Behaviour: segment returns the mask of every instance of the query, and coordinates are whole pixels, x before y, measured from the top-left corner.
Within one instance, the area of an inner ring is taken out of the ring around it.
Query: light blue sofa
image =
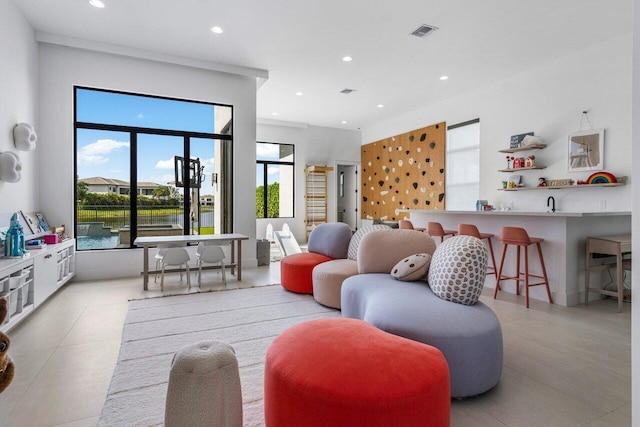
[[[494,387],[500,379],[503,360],[503,342],[500,324],[494,312],[480,301],[470,306],[444,300],[435,295],[425,281],[403,282],[391,277],[390,272],[396,263],[411,254],[425,252],[433,254],[436,245],[428,234],[409,230],[387,230],[368,233],[361,241],[358,254],[358,275],[350,277],[344,281],[341,294],[342,316],[364,320],[385,331],[433,346],[442,351],[448,363],[451,377],[451,397],[461,398],[480,394]]]

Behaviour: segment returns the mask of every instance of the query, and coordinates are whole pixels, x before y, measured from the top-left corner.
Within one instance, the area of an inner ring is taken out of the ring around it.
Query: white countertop
[[[532,216],[555,217],[599,217],[622,216],[631,215],[631,211],[622,211],[586,212],[580,212],[558,211],[554,213],[540,211],[534,212],[530,211],[508,210],[502,211],[498,210],[490,211],[464,211],[430,210],[404,209],[398,209],[397,212],[411,212],[435,214],[454,214],[477,215],[482,215],[497,216],[501,215],[514,216]]]

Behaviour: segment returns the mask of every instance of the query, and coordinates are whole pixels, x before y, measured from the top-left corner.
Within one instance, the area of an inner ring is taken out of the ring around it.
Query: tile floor
[[[631,426],[631,381],[630,304],[625,304],[625,313],[617,314],[615,301],[609,300],[566,308],[534,300],[530,310],[524,308],[524,298],[502,292],[495,302],[488,293],[481,298],[499,315],[504,335],[504,367],[501,380],[497,387],[481,396],[452,401],[452,426]],[[17,366],[15,380],[0,397],[0,425],[7,427],[20,426],[52,426],[83,427],[96,425],[118,355],[122,327],[128,307],[128,300],[160,295],[159,286],[150,285],[150,291],[142,292],[141,277],[89,282],[70,282],[27,319],[10,332],[11,342],[10,354]],[[241,287],[279,283],[279,264],[274,262],[267,266],[244,270]],[[184,292],[176,276],[165,281],[165,294]],[[207,272],[204,281],[220,281],[219,273]],[[238,287],[232,277],[227,287]],[[221,287],[221,285],[203,286],[203,290]]]

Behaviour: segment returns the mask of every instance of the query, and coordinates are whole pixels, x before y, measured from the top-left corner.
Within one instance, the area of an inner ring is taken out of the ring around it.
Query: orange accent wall
[[[446,124],[443,122],[361,146],[362,218],[395,221],[401,218],[394,211],[401,208],[445,210],[445,164],[446,142]]]

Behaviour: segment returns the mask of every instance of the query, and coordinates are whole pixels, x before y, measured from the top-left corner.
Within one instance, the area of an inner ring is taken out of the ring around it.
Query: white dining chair
[[[168,248],[173,247],[186,247],[186,243],[157,243],[157,251],[154,257],[155,261],[155,269],[156,273],[154,277],[154,283],[157,283],[158,272],[160,269],[162,260]]]
[[[190,257],[188,251],[183,247],[168,247],[161,261],[161,289],[163,292],[163,287],[165,271],[165,266],[177,266],[180,268],[184,265],[185,270],[187,278],[187,283],[190,290],[191,286],[189,266]],[[182,280],[182,269],[180,272],[180,280]]]
[[[201,278],[202,266],[204,263],[215,264],[220,264],[223,282],[226,287],[225,258],[225,254],[222,245],[218,244],[214,245],[212,244],[208,245],[202,242],[198,244],[196,252],[197,256],[198,276],[198,284],[201,284]]]

